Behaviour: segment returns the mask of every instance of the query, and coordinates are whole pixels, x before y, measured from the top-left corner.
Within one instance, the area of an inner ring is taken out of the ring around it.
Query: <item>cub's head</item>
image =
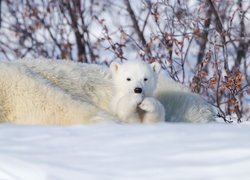
[[[135,93],[140,94],[147,97],[148,96],[152,96],[157,84],[158,75],[160,71],[161,67],[159,63],[155,62],[151,64],[148,64],[143,61],[139,61],[138,60],[134,61],[127,61],[123,63],[112,62],[110,66],[111,71],[112,73],[112,77],[115,89],[117,92],[115,93],[120,93],[124,94]]]

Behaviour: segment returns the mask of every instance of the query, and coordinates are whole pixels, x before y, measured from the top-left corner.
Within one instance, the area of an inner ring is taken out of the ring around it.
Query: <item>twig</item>
[[[137,35],[142,43],[144,45],[142,46],[146,46],[146,41],[142,32],[139,27],[138,20],[137,22],[136,16],[133,10],[129,1],[130,0],[124,0],[124,2],[127,8],[127,12],[128,11],[133,24],[133,26]]]

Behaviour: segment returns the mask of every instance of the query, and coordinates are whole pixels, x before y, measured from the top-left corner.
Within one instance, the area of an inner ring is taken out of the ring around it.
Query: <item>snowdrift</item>
[[[245,124],[237,125],[221,124],[217,123],[205,124],[162,123],[151,125],[128,125],[108,124],[65,126],[25,126],[5,124],[0,124],[0,179],[11,180],[48,180],[58,179],[62,180],[77,179],[95,179],[110,180],[114,179],[125,180],[129,179],[144,180],[188,179],[192,180],[197,179],[248,179],[250,175],[249,167],[250,165],[250,126]]]

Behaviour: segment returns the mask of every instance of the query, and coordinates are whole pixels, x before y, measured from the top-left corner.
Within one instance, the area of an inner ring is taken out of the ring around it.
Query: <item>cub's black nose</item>
[[[139,94],[142,93],[142,89],[137,87],[137,88],[134,89],[134,92]]]

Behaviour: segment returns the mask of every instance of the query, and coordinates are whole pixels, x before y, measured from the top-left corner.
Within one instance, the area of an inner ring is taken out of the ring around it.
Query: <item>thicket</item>
[[[59,59],[70,59],[81,62],[94,63],[104,63],[109,64],[111,60],[118,59],[122,61],[135,58],[150,62],[157,61],[161,63],[163,68],[174,80],[186,85],[194,92],[200,94],[217,108],[218,116],[229,122],[234,115],[239,123],[244,119],[249,121],[250,115],[250,85],[250,29],[250,2],[246,0],[199,0],[195,1],[177,0],[144,0],[140,1],[124,0],[117,1],[109,0],[104,1],[96,0],[76,0],[72,1],[66,0],[1,0],[0,54],[0,58],[10,60],[28,57],[36,58],[40,56]]]

